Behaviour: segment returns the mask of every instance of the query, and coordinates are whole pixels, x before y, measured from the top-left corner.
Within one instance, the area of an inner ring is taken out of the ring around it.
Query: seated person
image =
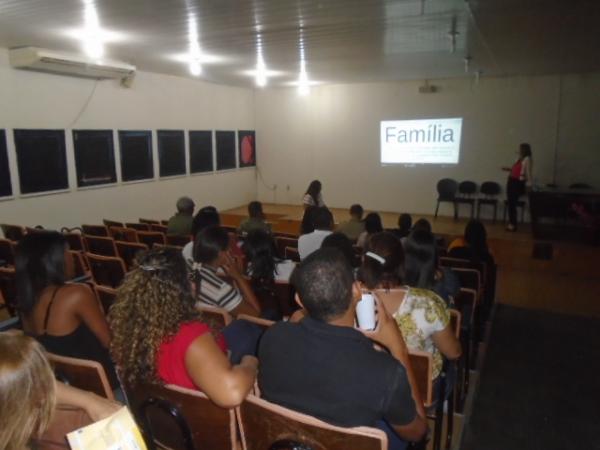
[[[339,232],[334,232],[326,237],[321,244],[321,248],[335,248],[339,250],[343,255],[349,264],[354,268],[358,265],[357,262],[358,257],[356,252],[349,238],[345,235]]]
[[[249,217],[243,220],[240,224],[238,228],[238,232],[243,236],[245,236],[249,233],[256,230],[261,230],[270,234],[271,230],[270,226],[265,221],[265,217],[262,208],[262,204],[257,201],[253,201],[248,204],[248,211]]]
[[[292,273],[296,266],[294,262],[290,260],[283,260],[278,257],[274,241],[270,234],[261,230],[256,230],[249,233],[243,243],[242,248],[248,262],[247,269],[247,273],[253,281],[257,281],[263,284],[271,284],[275,281],[288,282]]]
[[[410,286],[431,290],[437,294],[450,306],[452,306],[452,298],[457,294],[460,289],[460,281],[450,268],[446,267],[439,267],[435,237],[431,232],[420,229],[416,229],[407,236],[403,244],[405,255],[405,282]]]
[[[185,262],[178,251],[167,248],[153,250],[141,255],[138,267],[129,273],[118,292],[116,301],[109,313],[112,334],[111,351],[119,368],[124,383],[135,384],[139,382],[169,384],[202,391],[217,405],[227,408],[239,406],[253,386],[257,370],[257,359],[252,356],[244,356],[239,365],[232,365],[226,354],[230,344],[221,333],[204,321],[202,313],[195,309],[194,287],[188,279]]]
[[[300,235],[312,233],[315,229],[314,220],[314,215],[318,207],[314,206],[307,206],[304,210],[300,226]]]
[[[229,252],[229,236],[226,230],[217,226],[210,226],[201,231],[196,237],[194,244],[194,261],[193,274],[196,285],[196,295],[197,303],[222,308],[236,316],[242,313],[259,317],[261,310],[259,303],[249,283],[240,271],[236,262]],[[235,283],[235,285],[229,282],[218,273],[219,269]]]
[[[368,243],[363,256],[363,261],[358,273],[358,278],[366,289],[378,289],[385,290],[401,288],[405,290],[403,297],[395,296],[392,301],[385,303],[386,308],[396,321],[408,348],[412,350],[417,350],[432,353],[434,366],[432,373],[432,380],[436,381],[441,372],[443,364],[443,356],[449,359],[458,359],[461,354],[461,346],[452,329],[447,304],[435,293],[427,289],[405,286],[404,271],[404,252],[400,241],[392,234],[385,232],[373,235]]]
[[[414,224],[412,228],[412,230],[419,229],[423,229],[427,231],[432,232],[432,228],[431,224],[428,220],[424,218],[419,218]]]
[[[363,209],[361,205],[357,204],[353,204],[350,208],[349,212],[351,217],[351,219],[338,225],[336,231],[341,233],[345,235],[354,243],[365,229],[365,225],[362,219],[363,213]]]
[[[193,219],[191,229],[192,241],[186,244],[182,250],[182,254],[190,270],[193,265],[193,255],[194,241],[198,233],[209,226],[220,226],[220,217],[216,208],[212,206],[205,206],[199,210]]]
[[[30,445],[30,439],[40,438],[49,426],[57,405],[64,405],[84,410],[92,421],[98,421],[118,411],[123,406],[98,396],[90,392],[80,390],[56,381],[53,371],[40,344],[30,337],[16,331],[0,332],[0,449],[17,450],[36,447]]]
[[[400,239],[407,237],[411,230],[412,224],[412,215],[405,213],[401,213],[398,219],[398,228],[390,230],[388,230]]]
[[[369,337],[390,349],[390,353],[377,350],[367,336],[354,328],[355,308],[361,297],[360,287],[354,281],[351,267],[337,249],[327,248],[315,251],[299,265],[293,276],[293,283],[297,291],[297,301],[304,309],[306,315],[299,323],[279,322],[269,328],[263,336],[259,345],[260,370],[258,380],[263,397],[267,400],[343,427],[378,426],[390,435],[390,449],[403,448],[407,444],[399,439],[419,441],[424,435],[427,427],[418,391],[411,389],[413,378],[403,340],[392,318],[378,305],[379,325]]]
[[[172,235],[177,235],[186,236],[191,234],[192,227],[193,213],[195,205],[192,199],[188,197],[180,197],[176,203],[177,213],[169,219],[167,227],[167,234]]]
[[[473,219],[466,224],[464,233],[464,237],[460,237],[451,242],[448,248],[448,256],[456,258],[467,259],[473,262],[484,262],[492,266],[495,264],[494,258],[487,245],[487,234],[484,226],[479,220]]]
[[[357,241],[357,246],[364,249],[368,239],[372,235],[383,231],[383,227],[382,225],[381,218],[378,213],[369,213],[366,217],[364,222],[365,224],[365,232],[361,233]]]
[[[15,261],[18,304],[24,331],[39,341],[48,352],[64,356],[97,361],[102,364],[113,387],[118,385],[114,368],[109,356],[108,350],[110,335],[105,316],[93,291],[85,284],[67,282],[73,275],[72,259],[69,254],[66,239],[59,233],[52,230],[27,234],[17,245]]]
[[[315,231],[300,236],[298,240],[298,250],[301,261],[313,252],[320,248],[323,240],[332,233],[333,223],[333,216],[329,209],[322,207],[317,207],[312,215]]]

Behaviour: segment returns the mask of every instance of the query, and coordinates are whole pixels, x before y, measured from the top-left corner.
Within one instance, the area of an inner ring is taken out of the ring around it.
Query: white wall
[[[256,92],[256,123],[259,167],[266,183],[258,182],[259,200],[298,204],[311,179],[320,179],[324,186],[324,199],[329,206],[345,207],[358,201],[370,209],[432,214],[435,204],[435,184],[441,177],[478,181],[495,180],[504,186],[506,175],[499,167],[512,165],[520,142],[530,142],[535,160],[534,178],[541,184],[553,181],[556,160],[557,182],[564,185],[574,181],[586,181],[600,188],[600,131],[597,119],[600,108],[600,75],[558,77],[554,76],[498,78],[482,78],[479,83],[466,79],[435,80],[440,89],[436,94],[418,94],[419,82],[331,85],[312,88],[309,97],[299,97],[294,89],[274,89]],[[460,164],[453,166],[382,167],[379,162],[379,121],[387,119],[436,118],[437,117],[464,117]],[[450,214],[450,206],[444,206],[440,213]],[[266,185],[277,185],[276,191],[269,190]]]
[[[134,183],[118,183],[111,187],[77,190],[71,129],[144,129],[223,130],[254,129],[254,92],[250,89],[222,86],[179,77],[139,72],[131,89],[122,88],[116,81],[99,81],[88,105],[83,109],[93,90],[95,82],[91,80],[16,70],[9,68],[7,50],[0,49],[0,128],[6,129],[15,198],[0,201],[0,222],[30,225],[40,224],[46,227],[74,226],[83,223],[98,223],[103,217],[125,221],[136,220],[140,217],[167,218],[173,213],[176,199],[182,195],[190,195],[198,206],[212,204],[221,209],[235,207],[256,198],[256,175],[254,168],[202,175],[196,175]],[[66,193],[29,197],[18,196],[17,170],[12,133],[13,128],[43,128],[66,129],[68,166],[71,189]],[[156,136],[154,135],[155,174],[157,174]],[[114,145],[118,153],[118,138]]]

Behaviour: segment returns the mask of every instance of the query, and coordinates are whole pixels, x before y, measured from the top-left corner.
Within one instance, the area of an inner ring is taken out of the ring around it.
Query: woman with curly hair
[[[118,291],[116,302],[111,308],[109,318],[112,333],[111,352],[125,382],[135,385],[139,382],[173,384],[183,387],[202,390],[216,404],[223,407],[233,407],[239,405],[253,386],[257,370],[257,359],[252,356],[244,356],[239,365],[232,366],[226,355],[227,345],[222,335],[203,322],[201,313],[194,308],[195,301],[187,275],[186,264],[180,252],[176,250],[166,248],[150,251],[140,256],[138,268],[128,274]]]

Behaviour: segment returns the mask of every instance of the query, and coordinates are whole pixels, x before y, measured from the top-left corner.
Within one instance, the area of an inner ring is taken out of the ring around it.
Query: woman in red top
[[[516,210],[519,197],[526,193],[526,187],[529,188],[532,183],[532,159],[531,146],[527,143],[521,143],[519,151],[519,159],[515,162],[511,168],[505,167],[503,170],[510,172],[507,182],[506,192],[507,198],[507,203],[509,218],[509,223],[507,227],[507,231],[516,231],[517,221],[517,214]]]
[[[151,250],[140,256],[138,268],[129,273],[118,291],[116,303],[111,307],[109,318],[112,333],[111,352],[124,380],[132,384],[139,382],[170,384],[203,391],[213,402],[223,407],[233,407],[240,404],[253,386],[257,371],[257,359],[252,356],[244,356],[239,365],[232,365],[226,355],[227,345],[222,335],[203,322],[201,315],[194,307],[195,301],[187,275],[186,264],[180,252],[172,249]]]

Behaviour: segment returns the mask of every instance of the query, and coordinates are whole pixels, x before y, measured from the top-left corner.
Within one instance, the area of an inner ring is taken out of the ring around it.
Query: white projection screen
[[[380,133],[381,165],[396,164],[457,164],[459,159],[462,123],[462,118],[440,118],[436,119],[408,120],[395,120],[381,121]]]

